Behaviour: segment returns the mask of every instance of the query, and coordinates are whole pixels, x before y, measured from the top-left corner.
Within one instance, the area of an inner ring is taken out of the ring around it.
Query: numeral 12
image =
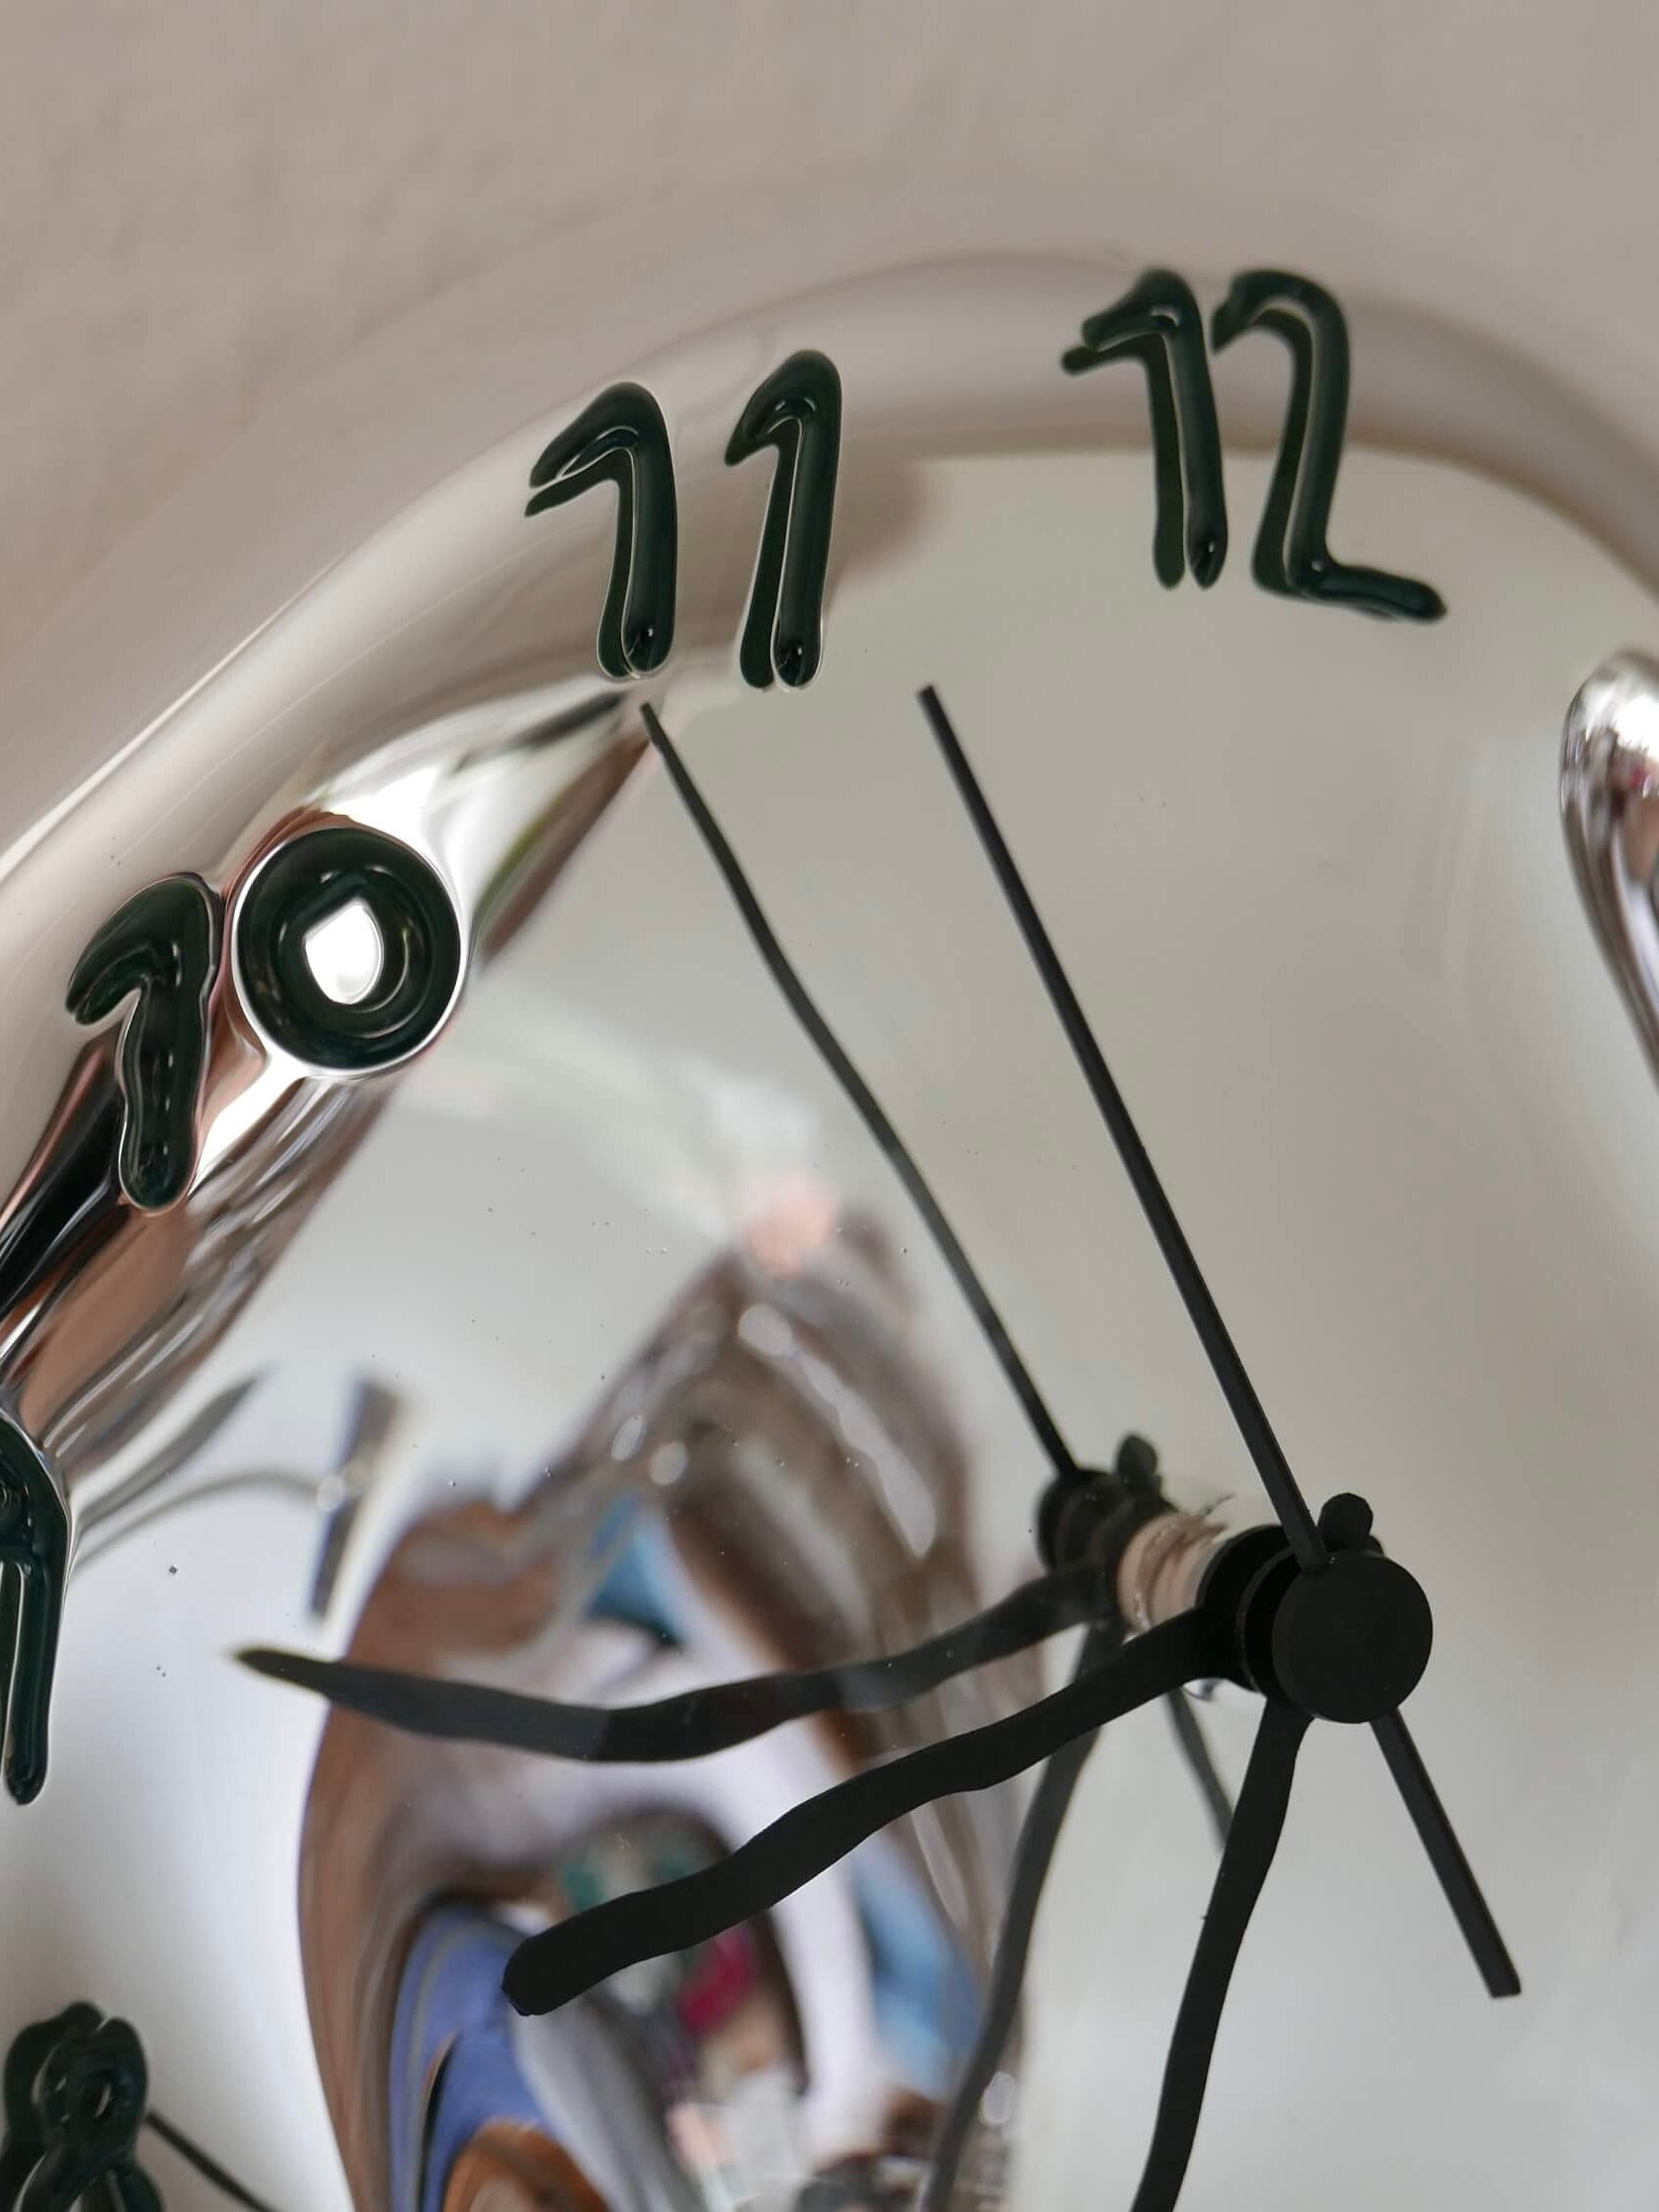
[[[1253,551],[1252,572],[1259,586],[1279,595],[1419,622],[1436,620],[1447,611],[1439,592],[1415,579],[1342,562],[1328,549],[1327,529],[1346,434],[1350,357],[1346,319],[1331,293],[1305,277],[1263,268],[1238,275],[1211,323],[1211,347],[1219,353],[1253,329],[1279,337],[1292,353],[1292,382],[1275,469]],[[1159,580],[1171,588],[1189,568],[1202,588],[1214,583],[1224,561],[1227,538],[1217,415],[1200,312],[1190,286],[1170,271],[1148,271],[1121,300],[1083,323],[1079,343],[1062,356],[1063,369],[1075,376],[1123,358],[1138,358],[1146,371],[1156,490],[1153,561]]]

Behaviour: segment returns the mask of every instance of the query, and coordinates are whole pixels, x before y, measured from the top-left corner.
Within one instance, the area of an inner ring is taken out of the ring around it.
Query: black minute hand
[[[1326,1529],[1313,1521],[1077,998],[936,691],[929,685],[919,693],[919,703],[1068,1040],[1303,1573],[1315,1576],[1332,1564]],[[1451,1825],[1397,1710],[1387,1710],[1373,1718],[1375,1733],[1460,1928],[1492,1996],[1518,1994],[1519,1978]],[[1370,1536],[1367,1508],[1362,1536]]]
[[[1301,1566],[1313,1569],[1328,1563],[1328,1553],[1310,1512],[1253,1387],[1079,1002],[935,689],[930,684],[919,692],[920,705],[1070,1045],[1277,1516]]]

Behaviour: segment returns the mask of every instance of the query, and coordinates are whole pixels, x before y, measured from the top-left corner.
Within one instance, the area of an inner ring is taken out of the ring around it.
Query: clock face
[[[898,275],[804,298],[633,363],[432,484],[149,721],[75,724],[75,659],[33,680],[64,744],[23,747],[3,886],[12,962],[3,1297],[10,1797],[0,1808],[9,2126],[0,2203],[35,2172],[146,2173],[167,2202],[416,2208],[1120,2202],[1389,2208],[1481,2178],[1512,2208],[1635,2203],[1653,2164],[1654,1491],[1643,1365],[1659,1334],[1659,1109],[1644,1049],[1642,794],[1584,731],[1641,733],[1641,668],[1586,696],[1561,826],[1562,720],[1593,669],[1659,631],[1637,551],[1540,491],[1576,427],[1516,418],[1473,466],[1421,411],[1437,364],[1368,378],[1363,326],[1310,280],[1263,271],[1197,296],[1172,275],[1028,265]],[[1392,1729],[1402,1699],[1442,1823]]]

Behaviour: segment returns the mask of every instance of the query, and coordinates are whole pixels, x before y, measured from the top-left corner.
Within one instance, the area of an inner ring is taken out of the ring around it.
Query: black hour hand
[[[1228,1637],[1213,1619],[1197,1611],[1183,1615],[1136,1639],[1117,1657],[1023,1711],[865,1771],[798,1806],[721,1860],[691,1875],[599,1904],[527,1938],[513,1955],[503,1982],[509,1999],[523,2014],[550,2013],[632,1964],[688,1949],[771,1908],[889,1824],[939,1798],[997,1785],[1126,1712],[1191,1681],[1215,1676],[1228,1664]]]
[[[1270,1701],[1265,1706],[1184,1990],[1167,2057],[1151,2143],[1132,2212],[1174,2212],[1195,2139],[1217,2033],[1230,1981],[1248,1925],[1278,1847],[1288,1809],[1296,1762],[1310,1719],[1290,1706]]]
[[[322,1695],[335,1704],[405,1732],[593,1763],[654,1764],[705,1758],[799,1719],[827,1711],[883,1711],[929,1693],[958,1675],[1011,1656],[1050,1635],[1116,1613],[1107,1575],[1083,1563],[1034,1579],[983,1613],[908,1650],[878,1658],[753,1677],[708,1686],[650,1703],[616,1706],[566,1703],[490,1686],[333,1661],[279,1649],[250,1648],[238,1655],[255,1672]]]

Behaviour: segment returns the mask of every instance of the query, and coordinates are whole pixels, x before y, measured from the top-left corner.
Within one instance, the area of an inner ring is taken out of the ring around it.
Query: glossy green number
[[[208,997],[220,954],[222,902],[198,876],[185,874],[167,878],[133,895],[100,929],[76,965],[66,996],[69,1009],[83,1025],[102,1021],[130,995],[136,999],[121,1032],[119,1060],[124,1115],[118,1161],[121,1188],[133,1204],[148,1211],[170,1206],[187,1191],[195,1165],[197,1109],[206,1062]]]
[[[527,517],[571,501],[601,482],[614,483],[617,495],[616,531],[610,584],[598,630],[596,648],[601,670],[618,680],[642,676],[664,665],[672,644],[677,557],[677,510],[670,443],[662,413],[652,395],[638,384],[622,383],[608,388],[545,448],[532,469]]]
[[[1083,322],[1079,343],[1061,357],[1066,374],[1081,374],[1125,358],[1139,360],[1146,375],[1152,443],[1156,502],[1153,547],[1154,572],[1167,588],[1177,585],[1188,568],[1201,587],[1209,587],[1221,575],[1228,543],[1218,419],[1206,350],[1202,314],[1190,286],[1174,272],[1152,269],[1120,301]]]
[[[840,437],[841,386],[835,366],[821,353],[806,350],[790,356],[755,389],[734,430],[724,458],[733,466],[771,446],[777,455],[739,660],[746,682],[762,689],[776,678],[795,688],[810,681],[821,662],[823,597],[829,559]]]
[[[1327,530],[1345,436],[1349,389],[1349,342],[1344,315],[1330,292],[1306,278],[1264,268],[1239,275],[1213,318],[1212,339],[1218,353],[1253,328],[1269,331],[1289,347],[1293,367],[1292,389],[1276,467],[1253,553],[1252,571],[1259,586],[1277,594],[1347,606],[1376,615],[1425,622],[1438,619],[1447,611],[1441,595],[1426,584],[1382,571],[1341,563],[1328,551]]]
[[[278,849],[255,876],[236,917],[236,952],[247,1002],[269,1037],[283,1050],[315,1067],[357,1073],[388,1066],[412,1054],[436,1031],[453,1000],[463,959],[460,929],[448,893],[430,863],[399,841],[363,826],[340,824],[303,832]],[[354,902],[362,904],[373,920],[381,945],[380,970],[365,994],[345,1003],[326,992],[310,965],[306,939],[321,925]]]
[[[3,1778],[14,1800],[26,1804],[38,1795],[46,1775],[49,1703],[55,1666],[68,1549],[68,1521],[55,1482],[35,1445],[11,1419],[0,1414],[0,1733],[4,1738]]]

